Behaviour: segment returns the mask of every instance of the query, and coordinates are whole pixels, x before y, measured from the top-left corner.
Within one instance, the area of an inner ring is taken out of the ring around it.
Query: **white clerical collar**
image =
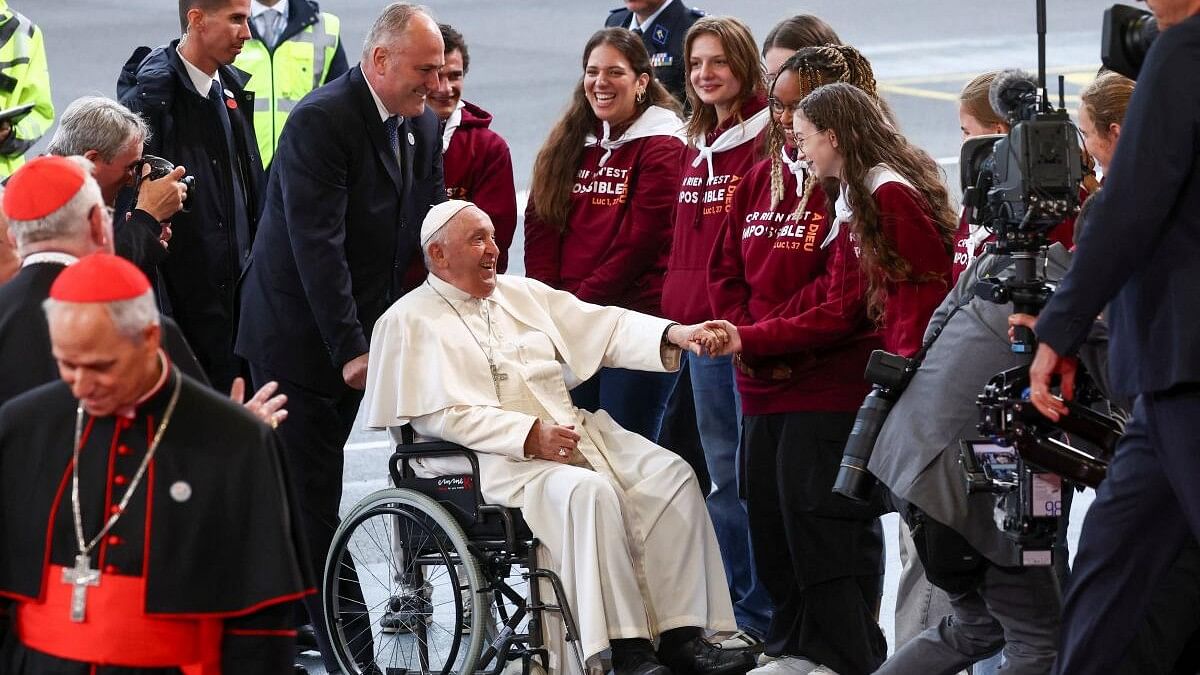
[[[257,0],[252,0],[251,5],[251,14],[252,18],[256,18],[265,11],[270,10],[276,11],[281,14],[284,26],[289,18],[290,6],[290,0],[283,0],[271,8]]]
[[[639,23],[636,13],[631,13],[631,23],[628,30],[641,29],[643,33],[647,32],[649,27],[653,25],[656,20],[666,8],[672,4],[675,0],[667,0],[643,23]]]
[[[162,390],[170,374],[170,362],[164,351],[160,348],[157,353],[161,371],[158,379],[154,385],[135,402],[132,406],[116,411],[115,415],[126,418],[134,418],[139,407]]]
[[[448,300],[456,303],[460,303],[472,300],[481,300],[449,283],[432,273],[429,273],[426,278],[428,284],[440,295]]]
[[[22,268],[36,264],[50,263],[68,266],[78,261],[77,257],[66,253],[54,251],[42,251],[29,254],[23,258],[21,264]]]
[[[215,71],[213,75],[209,75],[187,60],[180,49],[177,46],[177,51],[184,66],[197,93],[204,97],[208,97],[213,82],[215,81],[221,87],[219,76]]]
[[[377,107],[377,110],[381,120],[385,122],[388,118],[392,116],[391,114],[384,105],[382,101],[373,88],[369,79],[364,72],[364,80],[366,83],[369,91]],[[401,116],[397,116],[399,122],[403,122],[404,118]]]

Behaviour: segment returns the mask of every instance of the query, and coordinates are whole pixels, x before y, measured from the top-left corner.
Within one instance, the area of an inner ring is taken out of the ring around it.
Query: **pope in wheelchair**
[[[678,369],[681,349],[700,350],[692,339],[703,330],[623,309],[589,304],[531,279],[495,274],[497,249],[489,216],[469,202],[453,200],[431,208],[419,234],[429,278],[386,311],[373,328],[364,408],[368,427],[394,430],[409,424],[421,437],[451,442],[473,450],[484,503],[518,509],[541,548],[542,564],[557,574],[566,597],[559,603],[574,610],[578,646],[590,670],[609,648],[615,674],[668,675],[672,672],[711,675],[739,675],[754,666],[751,654],[721,649],[704,640],[707,631],[736,631],[721,559],[700,486],[688,465],[672,453],[617,425],[605,411],[589,412],[573,407],[568,388],[606,366],[660,372]],[[418,472],[427,476],[470,474],[464,457],[417,459]],[[550,635],[550,671],[578,671],[565,654],[562,640]]]

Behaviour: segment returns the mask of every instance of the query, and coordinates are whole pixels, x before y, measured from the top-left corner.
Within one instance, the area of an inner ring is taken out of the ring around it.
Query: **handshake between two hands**
[[[705,322],[689,325],[674,324],[667,331],[667,340],[677,346],[698,355],[706,355],[712,357],[722,356],[740,352],[742,348],[740,336],[736,326],[725,320],[711,320]]]

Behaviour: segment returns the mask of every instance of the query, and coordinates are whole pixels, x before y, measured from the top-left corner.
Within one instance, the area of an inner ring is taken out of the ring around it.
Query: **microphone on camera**
[[[993,110],[1011,126],[1024,119],[1029,119],[1036,110],[1038,85],[1036,78],[1032,74],[1016,69],[1008,69],[998,73],[989,88],[989,102]]]

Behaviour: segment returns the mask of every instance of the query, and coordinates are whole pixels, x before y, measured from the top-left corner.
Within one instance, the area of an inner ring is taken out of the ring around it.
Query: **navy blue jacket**
[[[1113,390],[1125,396],[1164,391],[1182,383],[1200,383],[1200,77],[1200,17],[1194,16],[1162,33],[1149,51],[1123,125],[1121,137],[1102,191],[1078,240],[1072,267],[1038,319],[1038,337],[1060,354],[1072,354],[1085,338],[1096,316],[1109,304],[1106,316],[1111,329],[1110,368]]]
[[[284,127],[271,168],[264,209],[241,289],[242,311],[236,345],[238,355],[293,382],[319,392],[334,394],[345,388],[340,369],[348,361],[368,351],[370,332],[377,318],[399,297],[405,272],[415,256],[419,256],[419,228],[430,205],[445,201],[439,121],[431,109],[401,125],[399,132],[403,167],[390,149],[385,128],[359,66],[306,96],[290,115]]]
[[[669,0],[669,4],[642,35],[642,40],[655,68],[655,77],[682,103],[686,102],[683,55],[685,34],[695,22],[706,13],[702,10],[686,7],[683,0]],[[605,23],[606,27],[630,27],[633,13],[625,7],[611,10]]]
[[[178,39],[163,47],[137,49],[122,70],[117,87],[119,101],[145,118],[152,130],[144,151],[183,166],[196,180],[188,211],[172,215],[173,232],[168,255],[159,265],[159,299],[164,311],[177,321],[216,388],[225,390],[242,367],[232,352],[237,319],[236,285],[249,249],[261,203],[259,196],[264,178],[252,121],[254,95],[242,88],[249,77],[245,72],[226,65],[218,70],[222,87],[233,95],[228,109],[235,153],[244,181],[249,232],[236,233],[234,182],[224,129],[207,92],[197,92],[177,50]]]

